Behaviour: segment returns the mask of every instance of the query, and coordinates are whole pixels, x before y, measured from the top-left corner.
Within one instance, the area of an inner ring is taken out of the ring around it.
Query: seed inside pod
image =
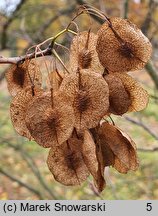
[[[14,65],[9,68],[6,73],[6,76],[8,89],[11,95],[14,96],[20,91],[26,87],[33,85],[40,87],[42,82],[42,76],[39,68],[35,60],[26,60],[25,62],[19,65]],[[31,77],[31,81],[30,79]]]
[[[71,185],[79,185],[84,181],[86,180],[89,175],[88,169],[87,168],[83,160],[81,149],[82,143],[82,141],[76,138],[70,138],[60,146],[56,147],[57,146],[53,146],[50,150],[47,160],[47,162],[48,166],[56,181],[60,182],[61,184],[70,186]]]
[[[149,101],[149,96],[146,90],[142,88],[140,84],[134,79],[129,75],[124,73],[125,74],[119,73],[115,73],[118,78],[120,78],[126,90],[129,94],[131,102],[131,103],[128,109],[128,112],[133,112],[140,111],[146,108],[147,105]]]
[[[62,81],[63,77],[64,77],[63,73],[58,71],[58,69],[56,69],[51,72],[49,74],[46,80],[47,88],[50,88],[48,89],[52,88],[54,92],[58,90]]]
[[[60,88],[60,91],[67,95],[70,99],[70,101],[74,109],[75,117],[75,127],[80,130],[86,128],[90,128],[94,127],[98,124],[102,117],[106,115],[109,107],[109,91],[107,83],[105,81],[101,75],[96,73],[91,70],[87,70],[82,70],[81,69],[79,73],[73,73],[64,78]]]
[[[114,159],[113,157],[112,162],[112,164],[110,165],[114,166],[114,168],[117,168],[118,166],[119,170],[117,171],[124,170],[136,170],[138,167],[138,161],[136,151],[136,146],[134,142],[126,135],[120,130],[116,127],[105,122],[99,127],[98,126],[97,134],[99,137],[100,143],[102,150],[102,152],[105,152],[106,157],[103,156],[103,157],[105,161],[105,165],[106,165],[108,156],[107,158],[107,151],[103,151],[103,149],[108,147],[117,158]],[[119,166],[126,167],[121,169],[121,167]]]
[[[28,87],[24,89],[17,94],[16,95],[13,99],[10,105],[10,114],[12,122],[13,125],[15,129],[20,135],[29,138],[27,139],[32,139],[31,135],[27,127],[26,126],[25,120],[26,110],[27,112],[29,102],[33,100],[37,97],[41,95],[42,95],[43,92],[42,89],[35,88],[33,89],[30,87]]]
[[[152,46],[148,39],[135,24],[132,23],[128,20],[116,17],[112,17],[114,18],[110,18],[109,22],[105,22],[101,27],[97,34],[98,34],[97,49],[99,59],[101,63],[108,71],[115,72],[126,72],[126,71],[142,69],[150,58],[152,50]]]
[[[29,109],[27,110],[26,117],[26,124],[29,130],[31,135],[35,140],[38,144],[46,148],[54,146],[58,146],[64,142],[70,137],[73,130],[74,124],[74,117],[73,108],[67,104],[65,102],[64,96],[57,94],[53,97],[53,108],[52,105],[52,99],[50,94],[49,93],[45,93],[40,97],[39,97],[31,103],[29,105]]]
[[[72,66],[72,71],[77,71],[78,67],[81,69],[91,69],[96,72],[102,74],[104,70],[104,69],[100,63],[99,58],[98,60],[98,55],[96,51],[97,35],[91,32],[81,32],[80,34],[74,37],[71,45],[70,52],[70,66]]]
[[[117,115],[121,115],[127,112],[131,103],[130,95],[129,94],[126,90],[120,78],[115,74],[109,74],[105,76],[104,77],[104,78],[108,84],[109,88],[109,101],[110,105],[109,108],[109,112]]]
[[[84,142],[82,146],[82,152],[84,161],[90,173],[93,177],[94,179],[94,183],[98,191],[99,192],[103,191],[106,185],[106,183],[104,179],[104,175],[102,174],[102,170],[101,166],[102,166],[100,158],[97,157],[99,157],[98,150],[95,143],[91,133],[87,130],[85,130],[84,135]]]

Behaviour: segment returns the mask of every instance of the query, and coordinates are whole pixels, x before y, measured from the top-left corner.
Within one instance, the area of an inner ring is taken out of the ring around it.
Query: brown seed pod
[[[46,148],[48,148],[54,146],[58,146],[64,142],[70,137],[73,130],[74,124],[74,117],[73,108],[67,104],[65,102],[64,96],[57,94],[53,97],[53,109],[52,106],[52,102],[51,95],[47,93],[48,94],[44,93],[43,95],[37,98],[33,102],[29,104],[29,108],[27,111],[25,120],[28,128],[32,137],[33,137],[38,144]]]
[[[78,79],[78,74],[76,73],[70,73],[72,74],[65,75],[59,89],[59,91],[68,97],[71,104],[73,104],[73,103],[75,96],[76,92],[77,92],[79,87],[78,83],[79,77]]]
[[[99,155],[97,151],[96,145],[91,134],[88,130],[85,130],[84,135],[84,142],[82,146],[82,152],[84,161],[91,175],[93,176],[95,185],[98,191],[99,192],[103,191],[106,185],[106,183],[104,179],[104,175],[102,175],[102,166],[100,158],[98,158]]]
[[[87,168],[83,160],[81,151],[82,141],[78,139],[74,138],[70,138],[69,140],[65,142],[60,146],[56,147],[57,146],[52,146],[49,153],[47,161],[48,166],[56,181],[57,181],[64,185],[70,186],[75,185],[79,185],[84,181],[86,180],[89,175],[88,169]]]
[[[121,161],[112,150],[108,144],[108,140],[104,137],[104,133],[106,133],[106,131],[99,131],[99,134],[98,131],[99,126],[98,128],[94,129],[93,130],[93,135],[95,138],[96,144],[98,147],[97,155],[100,161],[101,167],[101,172],[104,177],[104,173],[105,167],[109,166],[113,166],[118,172],[123,173],[127,173],[130,169],[131,168],[127,168],[126,164],[122,163]]]
[[[103,144],[107,145],[120,161],[122,163],[119,163],[123,165],[129,170],[136,170],[138,167],[138,161],[136,151],[136,146],[134,142],[126,135],[120,130],[114,126],[109,124],[109,123],[104,122],[98,129],[97,133],[98,133],[100,140],[104,141]],[[118,165],[118,161],[116,158],[117,162],[117,167]],[[115,168],[115,163],[113,165]]]
[[[102,65],[109,71],[114,72],[126,72],[126,71],[142,69],[150,58],[152,50],[152,46],[148,39],[135,24],[132,23],[128,20],[116,17],[111,17],[110,22],[105,22],[101,27],[97,34],[98,34],[98,39],[96,48],[98,53],[98,56]]]
[[[98,144],[100,147],[100,153],[102,156],[101,155],[102,159],[102,173],[104,173],[104,168],[107,166],[114,166],[115,162],[115,156],[113,152],[105,142],[105,140],[101,138],[99,138],[98,143]]]
[[[103,116],[107,114],[107,111],[109,107],[109,91],[107,83],[105,81],[101,75],[90,70],[82,70],[78,73],[73,73],[64,78],[60,88],[61,91],[69,97],[71,102],[74,109],[75,117],[75,127],[80,130],[80,129],[91,128],[96,126]]]
[[[124,86],[120,78],[112,74],[107,74],[109,75],[104,76],[104,78],[108,84],[109,88],[109,101],[110,105],[109,108],[109,112],[117,115],[121,115],[127,112],[131,104],[131,100],[129,95]]]
[[[116,155],[115,158],[115,159],[113,167],[119,172],[124,174],[128,173],[129,169],[125,164],[121,162],[121,159],[120,161]]]
[[[122,82],[126,90],[129,94],[131,102],[131,104],[128,109],[128,112],[133,112],[140,111],[146,108],[149,101],[149,96],[146,90],[142,88],[140,84],[129,75],[128,74],[116,73],[116,76],[121,79]]]
[[[130,136],[120,129],[121,128],[116,127],[118,130],[122,135],[125,140],[127,140],[127,142],[129,142],[131,146],[135,151],[136,153],[137,149],[135,142],[131,139],[131,137]],[[131,157],[131,161],[135,161],[135,163],[131,163],[130,169],[132,170],[136,170],[137,169],[139,165],[139,161],[137,155],[138,154],[134,154],[133,155],[132,150],[130,155]]]
[[[98,163],[97,157],[96,154],[96,146],[91,134],[88,130],[85,130],[84,135],[84,141],[82,146],[82,150],[84,161],[86,165],[87,166],[89,171],[92,175],[95,178],[93,179],[97,179]]]
[[[63,74],[56,69],[57,70],[52,70],[54,71],[50,72],[48,77],[47,78],[46,82],[47,86],[49,89],[52,88],[53,88],[53,91],[57,91],[59,88],[61,83],[64,76]]]
[[[13,99],[10,105],[10,114],[12,122],[13,125],[16,131],[22,136],[26,137],[30,140],[32,139],[31,135],[27,127],[26,128],[25,118],[26,112],[28,108],[28,105],[30,101],[35,100],[33,99],[39,96],[43,93],[42,89],[34,88],[33,90],[31,87],[27,87],[19,92]]]
[[[101,170],[102,168],[102,173],[104,173],[105,167],[110,166],[114,167],[118,172],[122,173],[126,173],[131,169],[127,167],[126,164],[122,163],[121,161],[114,153],[105,141],[106,140],[101,138],[103,137],[99,137],[98,144],[100,147],[100,157],[102,162],[101,165],[102,163]]]
[[[6,77],[7,81],[8,89],[11,95],[14,96],[20,91],[27,87],[32,85],[33,84],[38,87],[40,87],[42,82],[42,76],[39,68],[35,60],[27,60],[23,63],[18,65],[13,65],[8,69],[6,73]],[[31,83],[30,78],[30,76],[32,81]]]
[[[98,133],[98,129],[100,126],[96,127],[98,128],[91,129],[93,135],[95,140],[96,149],[96,153],[98,160],[99,161],[101,166],[101,172],[103,177],[104,175],[104,169],[106,166],[110,166],[114,164],[114,161],[115,157],[113,153],[109,147],[106,143],[104,139],[102,139],[102,136]]]
[[[70,66],[72,66],[72,71],[76,71],[78,67],[81,69],[90,69],[98,73],[102,73],[101,74],[104,72],[104,68],[103,67],[100,63],[99,58],[98,60],[98,55],[96,51],[97,35],[91,32],[85,32],[87,31],[83,32],[82,32],[78,35],[74,37],[71,45],[70,52]]]

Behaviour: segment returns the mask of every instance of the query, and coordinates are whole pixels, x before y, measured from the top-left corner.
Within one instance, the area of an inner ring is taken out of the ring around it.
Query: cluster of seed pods
[[[9,92],[13,97],[10,107],[10,111],[12,123],[16,131],[22,136],[34,141],[44,148],[50,148],[47,163],[50,171],[53,175],[55,180],[65,185],[79,185],[88,178],[89,174],[93,176],[95,187],[101,192],[105,188],[106,184],[104,176],[105,167],[110,166],[114,168],[121,173],[126,173],[130,170],[136,170],[138,167],[138,161],[135,142],[133,142],[131,138],[115,125],[108,121],[111,114],[116,115],[122,115],[129,112],[135,112],[145,109],[148,103],[148,93],[126,72],[142,69],[150,58],[152,50],[150,42],[136,25],[125,19],[112,17],[102,25],[96,34],[91,31],[80,32],[73,38],[70,49],[69,72],[62,77],[59,74],[57,69],[51,72],[49,77],[50,83],[47,89],[42,89],[42,76],[40,69],[35,60],[27,60],[22,64],[11,66],[6,74]]]

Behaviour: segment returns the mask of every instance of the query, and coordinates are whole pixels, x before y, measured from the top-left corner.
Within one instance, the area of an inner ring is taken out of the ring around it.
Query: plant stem
[[[59,61],[66,71],[69,73],[69,72],[65,65],[56,51],[53,49],[53,51],[52,51],[54,55]]]

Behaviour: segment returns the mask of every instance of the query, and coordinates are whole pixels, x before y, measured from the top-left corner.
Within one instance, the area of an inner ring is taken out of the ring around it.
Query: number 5
[[[147,203],[146,211],[147,209],[147,211],[151,211],[152,209],[152,203]]]

